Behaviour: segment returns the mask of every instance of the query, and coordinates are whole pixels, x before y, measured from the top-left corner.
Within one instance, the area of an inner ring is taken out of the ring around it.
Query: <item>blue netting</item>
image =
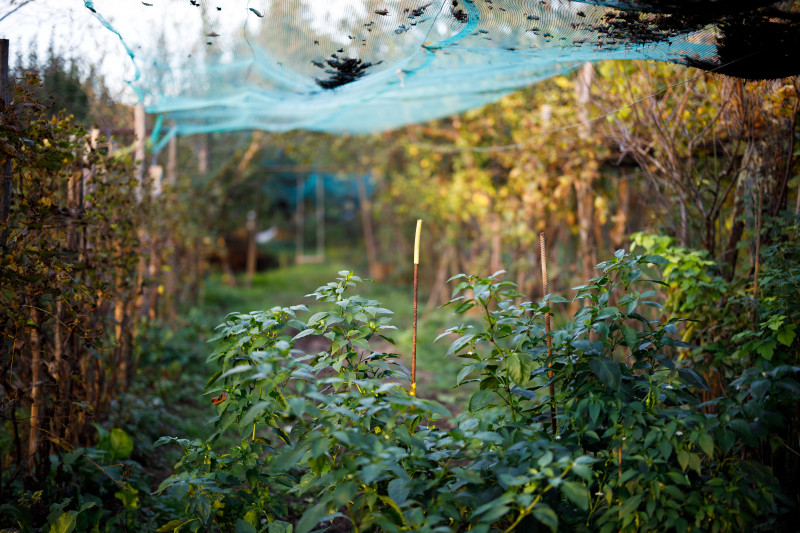
[[[95,0],[84,4],[119,35],[137,66],[137,78],[131,83],[151,113],[158,113],[175,125],[170,133],[187,134],[248,129],[283,131],[299,128],[333,132],[367,133],[442,117],[497,100],[509,92],[578,67],[582,62],[615,59],[647,59],[715,68],[779,46],[783,50],[797,42],[795,21],[797,2],[783,2],[780,7],[761,8],[758,2],[731,1],[647,2],[624,0],[585,2],[562,0],[402,0],[393,2],[373,0]],[[733,58],[730,52],[741,39],[728,28],[745,15],[750,25],[761,19],[761,33],[777,34],[769,24],[781,23],[782,41],[753,45]]]

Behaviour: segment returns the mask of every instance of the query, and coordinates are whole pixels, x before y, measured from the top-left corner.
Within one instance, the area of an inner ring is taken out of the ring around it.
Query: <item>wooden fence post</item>
[[[12,188],[12,165],[10,156],[6,156],[4,161],[0,167],[0,223],[6,224],[10,213],[10,209]],[[6,107],[10,104],[11,98],[9,84],[9,39],[0,39],[0,111],[5,111]],[[5,247],[7,239],[7,230],[5,227],[0,234],[0,247]]]

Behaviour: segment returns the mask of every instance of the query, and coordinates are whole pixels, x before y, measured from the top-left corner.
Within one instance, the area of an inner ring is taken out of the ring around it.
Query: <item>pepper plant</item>
[[[565,326],[552,332],[549,351],[542,317],[564,298],[550,297],[538,303],[515,303],[519,295],[512,284],[498,278],[458,275],[453,304],[458,315],[476,307],[482,325],[455,326],[442,335],[452,342],[448,351],[467,360],[455,383],[479,382],[464,413],[453,417],[443,406],[407,393],[408,373],[391,350],[391,313],[377,302],[351,294],[361,280],[348,271],[310,295],[327,307],[305,319],[306,305],[229,315],[213,339],[218,344],[209,360],[219,367],[207,385],[217,412],[212,436],[202,442],[163,437],[158,444],[177,443],[185,452],[173,475],[158,488],[185,500],[184,516],[167,523],[158,531],[322,531],[332,526],[359,531],[385,531],[686,530],[721,531],[770,529],[782,506],[780,492],[768,467],[742,460],[734,421],[706,415],[694,392],[707,386],[700,375],[682,365],[677,355],[684,345],[673,338],[678,320],[650,318],[643,307],[658,307],[649,291],[640,292],[635,287],[655,281],[643,278],[642,265],[665,261],[658,256],[636,256],[620,251],[599,266],[602,274],[577,289],[575,299],[584,304]],[[550,415],[555,404],[556,432],[551,431]]]

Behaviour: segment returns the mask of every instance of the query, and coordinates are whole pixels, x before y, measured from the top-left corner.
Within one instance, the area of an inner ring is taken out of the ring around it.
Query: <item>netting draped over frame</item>
[[[773,78],[800,72],[799,0],[775,4],[757,0],[598,0],[590,2],[555,0],[93,0],[84,3],[110,30],[117,32],[136,64],[137,78],[132,84],[151,111],[173,122],[179,134],[248,129],[279,131],[301,128],[324,131],[361,133],[379,131],[445,116],[494,101],[509,92],[574,68],[583,62],[611,59],[645,59],[681,63],[744,77]]]

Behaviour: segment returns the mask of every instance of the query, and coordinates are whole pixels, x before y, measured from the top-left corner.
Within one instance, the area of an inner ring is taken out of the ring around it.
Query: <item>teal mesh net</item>
[[[614,59],[645,59],[685,64],[743,77],[776,78],[800,72],[797,0],[775,4],[756,0],[672,0],[662,1],[610,0],[587,2],[561,0],[93,0],[84,3],[110,29],[118,34],[136,65],[136,78],[131,83],[149,110],[175,126],[169,132],[182,134],[249,129],[283,131],[300,128],[319,131],[361,133],[380,131],[450,115],[497,100],[509,92],[577,67],[584,62]]]

